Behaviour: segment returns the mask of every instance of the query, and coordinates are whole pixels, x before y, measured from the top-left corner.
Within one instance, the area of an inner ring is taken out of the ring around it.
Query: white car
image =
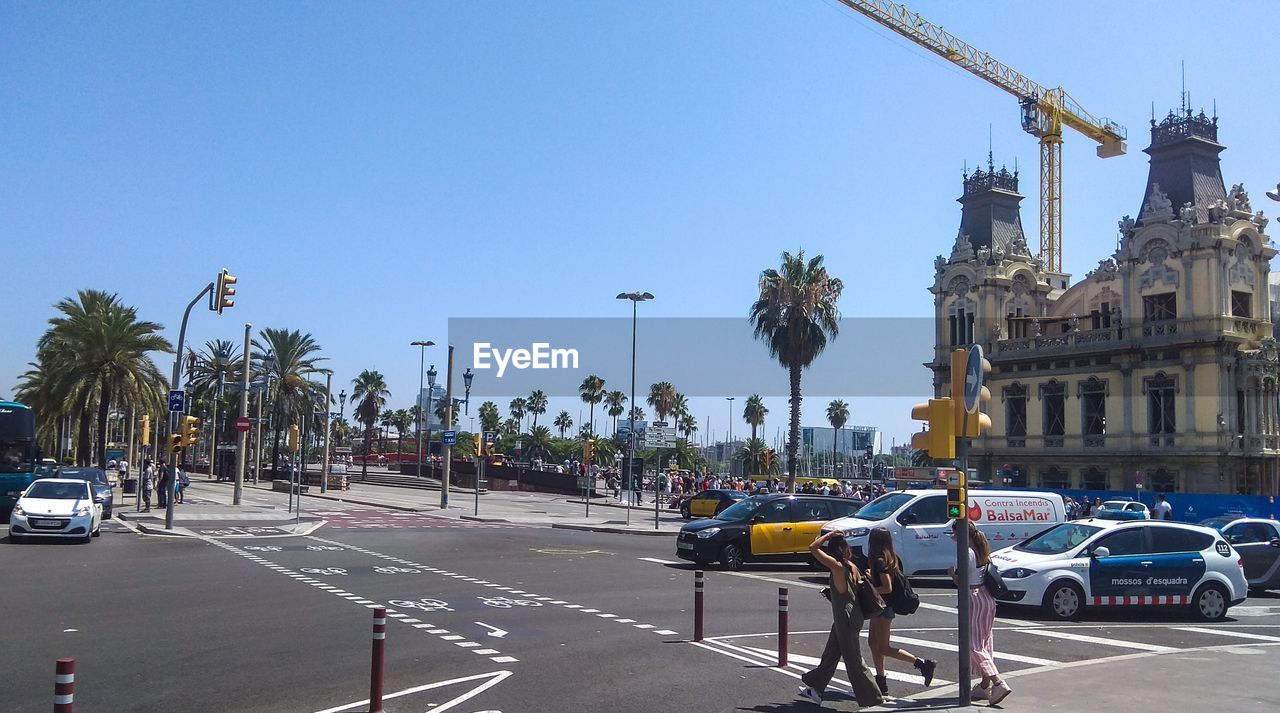
[[[74,538],[88,543],[90,538],[99,536],[102,517],[102,505],[95,502],[92,486],[88,481],[76,479],[39,479],[32,483],[19,498],[11,513],[9,540],[16,544],[28,538]]]
[[[1149,508],[1143,503],[1130,500],[1110,500],[1102,502],[1101,509],[1104,510],[1119,511],[1129,513],[1136,513],[1128,516],[1133,519],[1151,519],[1151,514]]]
[[[1061,620],[1076,619],[1087,606],[1188,606],[1198,618],[1208,621],[1223,619],[1229,608],[1245,600],[1248,588],[1240,555],[1215,529],[1166,521],[1116,519],[1112,516],[1079,520],[1058,525],[1012,547],[992,553],[992,561],[1010,592],[998,598],[1002,603],[1041,607],[1047,616]]]

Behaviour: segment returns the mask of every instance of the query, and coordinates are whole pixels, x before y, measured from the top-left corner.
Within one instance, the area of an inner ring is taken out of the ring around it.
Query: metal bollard
[[[694,613],[694,633],[693,640],[699,642],[703,640],[703,620],[704,572],[696,569],[695,574]]]
[[[778,587],[778,630],[777,667],[784,667],[788,666],[788,599],[789,595],[787,587]]]
[[[74,705],[74,681],[75,659],[57,659],[56,664],[54,713],[73,713]]]
[[[374,622],[373,631],[369,713],[383,713],[383,691],[384,657],[386,622],[386,610],[383,606],[373,609]]]

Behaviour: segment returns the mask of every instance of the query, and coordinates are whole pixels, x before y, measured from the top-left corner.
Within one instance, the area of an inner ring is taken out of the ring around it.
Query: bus
[[[30,407],[15,402],[0,401],[0,516],[7,520],[8,515],[19,497],[36,477],[42,454],[36,446],[34,413]]]

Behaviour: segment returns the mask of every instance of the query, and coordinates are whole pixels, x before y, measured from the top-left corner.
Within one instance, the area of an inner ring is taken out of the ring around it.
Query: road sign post
[[[249,418],[245,417],[241,417],[236,420],[236,430],[240,433],[247,433],[251,428],[251,422]]]
[[[442,431],[442,445],[452,446],[457,444],[457,431],[451,430]]]

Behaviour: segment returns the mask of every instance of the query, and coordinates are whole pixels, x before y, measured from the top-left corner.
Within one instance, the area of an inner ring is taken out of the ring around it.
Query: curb
[[[562,523],[552,523],[551,527],[555,529],[562,529],[593,532],[647,536],[669,536],[678,535],[678,532],[657,530],[642,530],[608,526],[574,524]]]
[[[458,519],[469,521],[488,523],[519,524],[525,524],[523,523],[516,523],[509,520],[500,518],[480,517],[476,516],[460,515]]]
[[[404,506],[372,501],[373,500],[360,500],[323,494],[313,493],[302,493],[303,497],[361,505],[378,508],[408,512],[428,512],[439,510],[439,508],[430,506],[416,507]]]

